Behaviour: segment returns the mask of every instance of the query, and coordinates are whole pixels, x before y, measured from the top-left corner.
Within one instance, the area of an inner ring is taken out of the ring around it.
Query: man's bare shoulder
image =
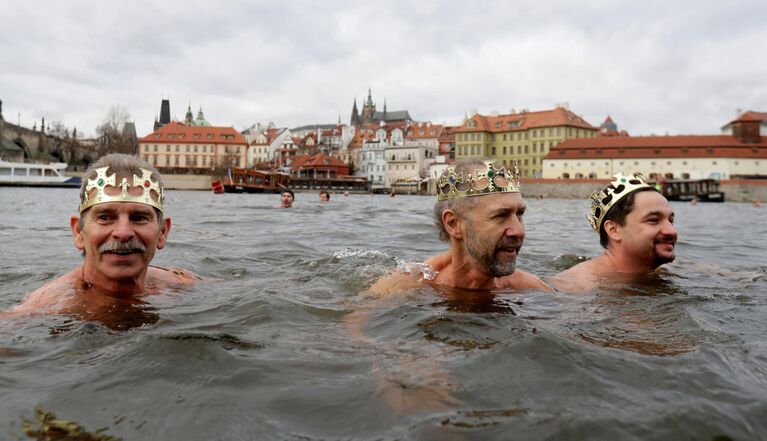
[[[193,285],[202,279],[199,276],[192,272],[181,268],[169,267],[162,267],[150,266],[147,271],[147,275],[151,280],[165,284],[172,285]]]
[[[423,285],[423,278],[421,272],[405,272],[401,270],[395,270],[395,271],[381,278],[372,285],[368,290],[371,293],[384,296],[401,292],[416,288]]]
[[[7,311],[7,315],[25,315],[48,311],[51,308],[61,303],[63,297],[72,292],[80,279],[81,270],[79,268],[48,282],[25,297],[22,302]]]
[[[563,271],[548,279],[549,283],[557,289],[561,291],[580,292],[587,292],[592,290],[596,285],[596,281],[598,278],[597,273],[600,267],[598,263],[594,258],[580,263],[564,271]]]
[[[551,287],[542,280],[536,276],[527,272],[520,270],[515,270],[513,274],[498,279],[498,288],[507,288],[523,290],[528,289],[547,291],[555,291]]]

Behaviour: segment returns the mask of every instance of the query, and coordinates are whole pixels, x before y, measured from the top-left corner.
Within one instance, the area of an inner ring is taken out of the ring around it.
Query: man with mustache
[[[395,273],[378,281],[370,290],[375,293],[388,293],[402,291],[419,286],[427,279],[428,284],[454,288],[491,290],[496,289],[528,289],[551,290],[548,286],[536,276],[516,269],[516,260],[525,236],[524,216],[526,207],[519,188],[519,172],[515,165],[511,171],[493,161],[472,158],[458,161],[441,175],[437,184],[438,200],[434,208],[435,222],[440,234],[440,240],[450,241],[449,251],[426,260],[425,273],[433,273],[433,278],[421,276],[420,272],[411,274]]]
[[[191,285],[199,279],[193,273],[179,269],[168,269],[149,265],[157,250],[165,247],[171,226],[171,219],[164,216],[163,205],[164,195],[162,179],[157,171],[145,161],[131,155],[109,154],[93,164],[83,175],[80,191],[79,216],[71,216],[70,224],[76,248],[82,252],[84,261],[78,268],[50,282],[28,295],[24,301],[9,311],[11,315],[42,312],[81,312],[118,301],[131,301],[173,287]]]
[[[674,249],[677,238],[677,231],[674,225],[674,212],[665,197],[645,181],[641,174],[626,176],[617,173],[614,181],[603,190],[595,192],[591,195],[591,209],[587,217],[590,224],[600,237],[600,243],[605,250],[601,256],[581,263],[555,276],[550,282],[558,289],[573,292],[590,292],[604,285],[619,283],[630,283],[654,273],[661,265],[672,262],[675,257]]]

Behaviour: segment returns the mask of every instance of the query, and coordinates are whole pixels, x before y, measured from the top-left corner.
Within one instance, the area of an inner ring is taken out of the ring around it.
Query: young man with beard
[[[666,199],[639,174],[628,176],[617,174],[614,181],[602,191],[594,192],[591,196],[591,209],[587,217],[592,227],[600,236],[600,243],[605,250],[601,256],[581,263],[555,276],[550,282],[558,289],[573,292],[590,292],[606,284],[631,283],[651,274],[660,266],[673,261],[675,257],[674,249],[677,238],[677,231],[673,224],[674,220],[674,212]]]
[[[134,301],[144,296],[158,293],[167,288],[194,284],[199,279],[194,274],[180,269],[168,269],[149,265],[156,251],[165,247],[172,222],[163,212],[163,184],[159,173],[148,163],[130,155],[113,154],[102,157],[83,174],[80,192],[79,216],[71,216],[70,224],[76,248],[82,252],[84,262],[76,269],[50,282],[28,295],[24,301],[9,311],[10,316],[42,312],[85,313],[122,302]]]
[[[527,289],[552,290],[536,276],[516,269],[516,260],[525,236],[524,216],[526,205],[520,193],[518,168],[511,171],[491,161],[471,158],[458,161],[441,175],[437,184],[438,199],[434,212],[441,239],[450,243],[449,251],[426,260],[427,272],[435,275],[427,280],[418,273],[405,274],[395,273],[376,282],[369,290],[374,293],[385,294],[411,289],[426,283],[437,286],[467,289]]]

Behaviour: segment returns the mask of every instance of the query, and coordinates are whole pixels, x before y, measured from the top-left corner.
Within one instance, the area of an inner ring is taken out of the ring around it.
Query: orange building
[[[162,173],[189,174],[209,174],[216,167],[228,168],[233,167],[245,167],[248,144],[244,136],[231,127],[201,126],[186,125],[175,121],[163,126],[138,141],[139,145],[138,156],[155,166]]]

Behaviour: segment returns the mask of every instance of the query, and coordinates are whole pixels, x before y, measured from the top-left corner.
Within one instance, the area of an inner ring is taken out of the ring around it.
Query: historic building
[[[411,141],[406,141],[401,145],[393,145],[386,148],[384,152],[387,163],[384,179],[386,188],[390,188],[394,191],[405,193],[416,193],[426,189],[426,183],[428,179],[430,164],[436,161],[439,146],[427,145]]]
[[[372,123],[381,123],[410,122],[412,120],[407,110],[389,111],[388,112],[386,102],[384,102],[383,111],[378,111],[377,107],[372,98],[371,90],[369,89],[367,98],[363,105],[362,112],[358,111],[357,103],[355,98],[351,114],[350,125],[356,127]]]
[[[747,111],[734,120],[725,125],[721,129],[723,134],[739,136],[759,135],[763,137],[767,137],[767,112],[761,112]]]
[[[139,148],[139,156],[156,167],[161,173],[206,174],[216,167],[226,168],[233,167],[246,167],[248,144],[244,136],[231,127],[201,126],[190,126],[175,121],[164,125],[150,134],[138,140]]]
[[[554,146],[567,139],[576,138],[592,138],[598,136],[598,129],[587,122],[564,106],[559,106],[554,109],[531,112],[525,110],[504,115],[485,115],[475,114],[465,119],[462,125],[454,130],[455,138],[455,160],[470,157],[490,157],[501,161],[508,166],[512,160],[517,160],[523,177],[540,177],[542,173],[542,160]]]
[[[248,132],[244,137],[250,140],[247,156],[247,163],[250,168],[261,162],[277,162],[283,165],[285,157],[295,155],[295,145],[293,142],[293,136],[290,129],[284,128],[276,128],[270,123],[266,129],[259,130],[254,133]]]
[[[746,178],[767,178],[767,139],[759,135],[758,123],[735,120],[733,130],[733,135],[640,136],[636,137],[624,136],[602,137],[579,139],[569,139],[553,147],[543,161],[543,178],[591,178],[608,179],[620,172],[625,174],[638,172],[651,179],[663,178],[688,179],[714,178],[719,179]]]
[[[161,107],[159,120],[156,115],[154,122],[153,130],[157,130],[163,126],[171,122],[170,109],[169,99],[163,99],[161,102]]]

